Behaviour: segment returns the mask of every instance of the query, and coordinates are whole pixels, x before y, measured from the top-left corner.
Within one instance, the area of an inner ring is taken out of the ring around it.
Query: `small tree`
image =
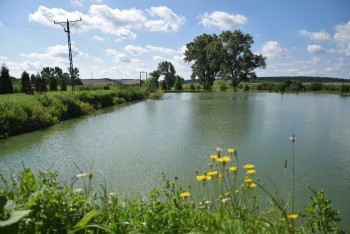
[[[57,81],[54,75],[51,75],[49,79],[49,85],[50,91],[57,91]]]
[[[0,94],[6,94],[13,93],[13,87],[11,79],[9,74],[9,70],[3,62],[1,69],[0,78]]]
[[[180,91],[184,88],[182,88],[182,84],[183,82],[181,77],[177,75],[175,78],[175,82],[174,87],[176,91]]]
[[[163,90],[167,90],[167,84],[165,80],[161,81],[160,86],[162,91]]]
[[[191,90],[189,91],[194,91],[195,90],[195,86],[191,83],[189,89]]]
[[[21,92],[26,93],[31,93],[31,88],[30,77],[28,72],[24,71],[21,76]]]
[[[67,91],[67,84],[65,79],[63,77],[60,81],[61,92],[62,91]]]

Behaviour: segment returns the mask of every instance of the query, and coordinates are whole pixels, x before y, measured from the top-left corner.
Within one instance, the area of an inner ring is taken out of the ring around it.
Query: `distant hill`
[[[297,80],[303,82],[321,82],[325,83],[338,82],[343,82],[350,83],[350,79],[345,79],[328,77],[324,77],[304,76],[276,76],[274,77],[258,77],[255,79],[251,79],[251,82],[281,82],[289,80]]]

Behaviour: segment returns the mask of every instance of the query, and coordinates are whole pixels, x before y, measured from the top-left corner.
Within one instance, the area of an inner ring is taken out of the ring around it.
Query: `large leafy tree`
[[[195,38],[193,42],[187,44],[186,47],[184,62],[193,62],[192,67],[192,79],[198,77],[206,86],[211,87],[214,81],[216,76],[220,70],[220,66],[222,61],[220,54],[222,53],[222,46],[217,35],[213,35],[203,34]]]
[[[187,44],[186,47],[184,62],[192,62],[192,78],[198,77],[203,82],[211,87],[214,81],[217,77],[228,78],[232,79],[233,85],[237,85],[241,80],[245,81],[252,77],[256,76],[254,70],[257,68],[266,68],[266,58],[261,55],[256,55],[251,51],[251,47],[254,42],[253,37],[249,34],[245,34],[238,30],[232,31],[223,31],[219,36],[204,34],[195,38],[193,42]]]
[[[158,65],[157,71],[158,71],[160,75],[164,76],[164,79],[167,85],[167,89],[170,90],[171,86],[172,88],[175,82],[175,78],[176,72],[174,67],[171,62],[165,61],[161,62]]]
[[[6,94],[13,93],[13,87],[11,79],[9,74],[9,70],[5,64],[2,64],[0,75],[0,94]]]

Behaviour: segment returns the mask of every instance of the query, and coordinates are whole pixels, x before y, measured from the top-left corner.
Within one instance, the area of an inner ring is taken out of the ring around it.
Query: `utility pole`
[[[74,24],[78,22],[78,21],[82,21],[81,17],[79,20],[71,21],[67,20],[66,22],[58,22],[54,21],[54,24],[59,24],[63,26],[64,27],[64,31],[67,33],[68,39],[68,43],[69,55],[70,65],[69,70],[71,78],[72,91],[75,91],[75,81],[74,76],[75,76],[74,72],[72,56],[71,44],[70,37],[70,28],[74,26]]]
[[[146,74],[146,81],[147,79],[147,72],[140,72],[140,87],[141,85],[141,80],[142,74]]]

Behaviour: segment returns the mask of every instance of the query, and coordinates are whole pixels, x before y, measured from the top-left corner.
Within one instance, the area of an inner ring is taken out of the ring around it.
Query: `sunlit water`
[[[188,183],[199,184],[195,181],[196,171],[202,172],[208,168],[209,156],[219,147],[225,150],[229,147],[237,148],[242,163],[254,163],[258,172],[257,177],[269,184],[270,177],[284,194],[291,189],[292,144],[289,139],[292,134],[296,135],[295,149],[296,177],[296,195],[298,203],[306,204],[311,194],[305,186],[310,185],[316,189],[325,188],[327,196],[332,200],[334,209],[341,209],[342,225],[348,229],[350,225],[350,98],[343,98],[337,95],[330,95],[247,93],[187,93],[165,94],[161,100],[148,100],[117,108],[106,109],[94,115],[61,123],[44,130],[9,138],[0,142],[0,167],[3,174],[11,170],[19,171],[24,166],[39,170],[51,169],[60,171],[61,176],[67,180],[80,172],[88,172],[92,167],[96,184],[107,182],[118,194],[126,196],[147,194],[153,186],[161,186],[161,172],[166,172],[169,178],[179,176],[179,181],[185,185]],[[284,170],[284,160],[288,158],[288,167]]]

